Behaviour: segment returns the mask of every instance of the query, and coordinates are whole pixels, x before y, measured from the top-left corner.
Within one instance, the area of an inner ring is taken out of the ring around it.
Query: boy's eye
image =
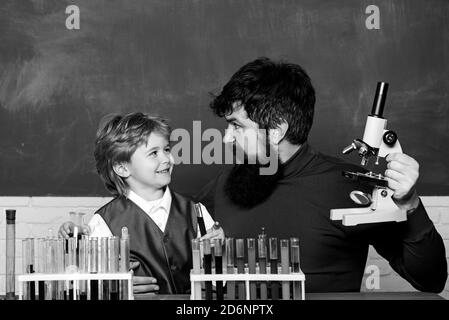
[[[150,153],[149,154],[150,157],[154,157],[157,156],[157,151],[154,151]]]
[[[241,126],[235,123],[233,123],[234,128],[236,129],[241,128]]]
[[[171,147],[167,147],[163,150],[168,153],[171,151]]]

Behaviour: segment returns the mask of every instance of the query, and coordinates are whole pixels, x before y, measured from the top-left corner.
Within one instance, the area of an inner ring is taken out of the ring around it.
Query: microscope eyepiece
[[[386,98],[388,90],[388,86],[389,86],[387,82],[378,82],[377,85],[376,92],[372,108],[371,116],[377,117],[379,118],[383,118],[383,114],[385,103]]]

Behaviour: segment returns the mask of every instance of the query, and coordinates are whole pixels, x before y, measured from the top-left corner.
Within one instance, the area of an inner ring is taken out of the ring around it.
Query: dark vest
[[[171,207],[165,230],[163,233],[149,216],[135,203],[123,196],[117,197],[96,212],[103,218],[114,236],[120,236],[122,227],[127,226],[130,236],[130,261],[137,261],[141,264],[133,274],[137,276],[150,276],[156,278],[160,294],[183,294],[190,291],[190,280],[189,276],[192,265],[191,240],[197,236],[197,224],[192,201],[185,197],[170,190],[172,197]]]

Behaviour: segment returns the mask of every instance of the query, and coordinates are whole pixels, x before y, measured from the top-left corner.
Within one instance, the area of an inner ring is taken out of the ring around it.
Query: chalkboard
[[[447,0],[305,1],[270,0],[256,1],[219,0],[215,1],[183,0],[119,0],[111,1],[89,0],[1,0],[0,9],[0,195],[31,196],[53,195],[82,196],[108,195],[95,171],[93,155],[93,143],[98,123],[103,116],[112,112],[144,111],[168,117],[173,128],[184,128],[192,132],[193,120],[201,121],[202,129],[213,128],[224,129],[226,123],[213,115],[208,107],[212,93],[217,93],[239,67],[260,56],[286,60],[301,64],[311,77],[317,93],[315,119],[309,142],[316,148],[325,153],[339,156],[343,147],[362,135],[378,81],[389,81],[390,87],[385,112],[389,127],[397,132],[405,152],[417,159],[422,167],[418,190],[421,195],[449,195],[449,4]],[[174,170],[173,188],[187,194],[194,194],[219,171],[220,165],[180,164]],[[79,7],[80,28],[67,28],[66,20],[71,16],[65,10],[70,4]],[[379,8],[379,29],[367,28],[367,7],[374,4]]]

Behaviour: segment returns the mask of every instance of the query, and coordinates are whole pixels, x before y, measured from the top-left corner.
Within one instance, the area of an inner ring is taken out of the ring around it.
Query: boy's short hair
[[[123,178],[115,173],[113,166],[118,163],[129,162],[131,157],[138,147],[147,142],[151,133],[157,133],[165,137],[169,142],[171,131],[166,119],[138,112],[128,114],[123,116],[114,114],[108,116],[103,121],[107,120],[104,125],[100,125],[96,136],[94,156],[96,163],[96,168],[106,187],[114,196],[126,195],[127,189],[127,185]]]
[[[246,64],[237,71],[223,88],[222,92],[211,102],[210,106],[216,115],[222,117],[233,113],[233,102],[240,102],[251,120],[255,122],[263,129],[273,129],[284,121],[289,124],[285,139],[293,144],[302,144],[307,140],[313,121],[315,98],[315,92],[310,79],[305,70],[299,65],[282,61],[275,61],[262,57]]]

